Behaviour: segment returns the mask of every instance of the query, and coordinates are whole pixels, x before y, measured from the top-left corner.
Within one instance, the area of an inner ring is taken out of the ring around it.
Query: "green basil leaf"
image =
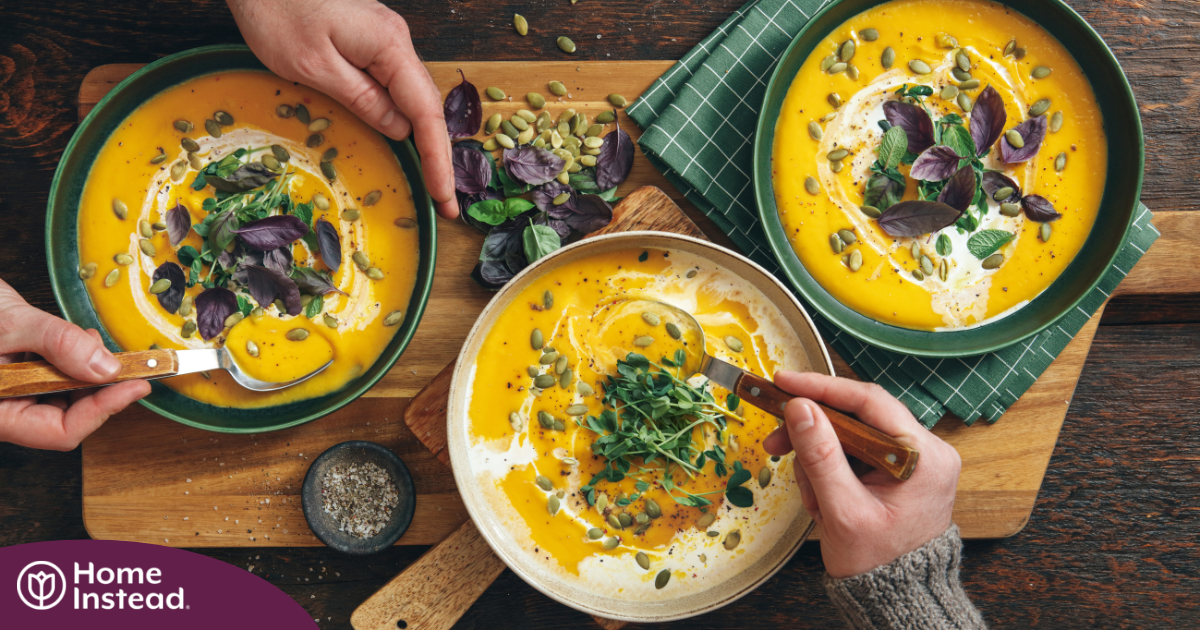
[[[884,135],[880,149],[879,156],[879,160],[883,165],[885,170],[898,166],[906,153],[908,149],[908,138],[906,133],[902,128],[896,127],[891,127]]]
[[[508,219],[514,218],[527,211],[535,208],[535,204],[523,198],[515,197],[506,199],[503,203],[504,211]]]
[[[947,126],[942,136],[942,144],[951,148],[960,156],[965,156],[968,158],[973,155],[975,150],[974,141],[966,128],[958,125]],[[963,161],[960,160],[959,167],[963,166]]]
[[[314,318],[322,312],[323,308],[323,295],[315,295],[305,309],[305,316],[309,318]]]
[[[238,311],[244,316],[248,316],[253,308],[253,304],[243,295],[239,294],[236,296],[238,307]]]
[[[523,245],[526,258],[530,264],[543,257],[555,251],[561,247],[561,240],[559,236],[551,227],[542,225],[528,225],[523,232]]]
[[[978,259],[982,260],[990,256],[1014,238],[1013,234],[1002,230],[990,229],[986,229],[974,234],[969,239],[967,245],[969,252]]]
[[[190,267],[196,259],[200,258],[200,254],[192,245],[185,245],[178,250],[177,255],[180,262],[184,267]]]
[[[936,251],[941,256],[949,256],[952,251],[952,243],[948,235],[943,233],[938,238],[936,244]]]
[[[737,507],[744,508],[752,507],[754,503],[754,499],[753,492],[747,488],[741,486],[730,488],[726,491],[726,497],[730,503]]]
[[[483,223],[494,226],[499,225],[510,218],[505,208],[505,201],[490,199],[473,203],[467,211],[471,217]]]

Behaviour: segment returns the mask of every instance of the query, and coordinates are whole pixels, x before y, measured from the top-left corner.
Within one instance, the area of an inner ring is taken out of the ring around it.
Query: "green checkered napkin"
[[[784,279],[758,219],[752,176],[753,136],[766,85],[778,59],[802,27],[828,0],[750,0],[657,81],[626,111],[645,131],[639,143],[647,157],[694,204],[716,223],[750,258]],[[971,424],[980,416],[993,423],[1028,389],[1083,326],[1159,235],[1151,223],[1152,214],[1141,205],[1127,242],[1102,282],[1080,305],[1037,336],[999,352],[962,359],[922,359],[865,345],[817,316],[815,320],[822,333],[860,377],[877,382],[906,404],[925,425],[931,427],[948,411]]]

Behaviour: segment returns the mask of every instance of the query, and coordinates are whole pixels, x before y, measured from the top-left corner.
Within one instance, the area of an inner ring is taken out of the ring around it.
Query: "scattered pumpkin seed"
[[[247,340],[246,346],[247,352],[251,357],[258,357],[260,353],[257,344],[252,340]]]
[[[216,111],[213,116],[213,119],[222,126],[229,126],[233,125],[234,121],[233,117],[225,111]]]
[[[922,75],[930,74],[932,72],[932,68],[925,61],[918,59],[914,59],[909,62],[908,66],[915,74]]]
[[[143,219],[138,221],[138,230],[140,235],[144,238],[151,238],[153,235],[153,230],[149,222]]]
[[[268,155],[261,156],[260,162],[269,169],[275,171],[281,169],[281,163],[272,155]],[[196,154],[189,154],[189,158],[194,155]],[[192,164],[195,169],[197,164]]]
[[[539,422],[545,429],[549,430],[553,428],[554,419],[552,415],[545,411],[538,411],[537,417]]]
[[[1032,74],[1033,79],[1043,79],[1049,76],[1052,72],[1051,68],[1044,66],[1038,66],[1033,69]]]
[[[975,89],[980,87],[981,83],[979,79],[968,79],[961,82],[958,87],[959,87],[960,91],[971,90]]]
[[[972,111],[973,107],[973,102],[969,95],[960,92],[956,100],[957,105],[965,112],[968,113]]]
[[[587,534],[588,538],[592,540],[596,540],[602,537],[604,532],[601,528],[593,528],[588,529]]]
[[[660,590],[666,586],[670,580],[671,574],[670,570],[666,569],[662,569],[657,575],[655,579],[655,587]]]
[[[849,67],[847,63],[839,61],[833,64],[828,70],[829,74],[838,74],[844,72]]]
[[[538,360],[541,365],[553,365],[560,356],[558,352],[546,347],[545,351]]]
[[[558,496],[554,495],[551,495],[548,500],[547,508],[550,515],[552,516],[556,515],[559,510],[561,506],[561,502]]]
[[[548,88],[551,93],[557,96],[564,96],[569,92],[563,83],[558,81],[549,81]]]
[[[697,269],[692,269],[691,271],[690,269],[686,275],[686,278],[690,279],[695,277],[698,273]]]
[[[352,208],[348,208],[341,213],[341,219],[347,221],[351,222],[356,221],[361,217],[361,213],[358,209]]]
[[[139,248],[142,252],[144,254],[149,257],[154,257],[156,253],[156,249],[152,242],[146,239],[139,239]]]
[[[496,142],[503,148],[511,149],[515,148],[516,144],[514,138],[509,136],[505,134],[498,134],[495,138]]]
[[[163,278],[156,281],[149,287],[148,292],[153,295],[158,295],[170,289],[171,285],[171,279]]]
[[[1004,255],[998,253],[990,256],[983,260],[981,264],[982,268],[986,270],[991,270],[999,268],[1004,261]]]
[[[1005,187],[996,190],[993,195],[993,199],[998,202],[1001,202],[1011,197],[1015,191],[1012,187],[1005,186]]]
[[[576,45],[572,40],[564,36],[557,37],[557,46],[563,51],[567,53],[574,53],[576,50]]]
[[[1008,56],[1012,54],[1016,47],[1017,42],[1015,38],[1008,42],[1003,50],[1002,56]]]
[[[832,151],[827,154],[827,159],[831,161],[838,161],[843,159],[849,155],[849,151],[845,149],[840,148]]]
[[[661,322],[660,316],[655,313],[647,311],[642,313],[641,317],[648,325],[653,326],[658,326]]]
[[[307,125],[310,123],[310,115],[305,105],[301,104],[297,104],[295,107],[295,114],[297,118],[302,124]]]
[[[961,50],[955,55],[955,59],[957,67],[964,72],[969,72],[971,67],[970,58],[966,52]]]
[[[863,205],[865,206],[860,206],[860,211],[865,215],[871,218],[877,218],[881,215],[881,211],[877,208],[867,205]]]
[[[827,100],[830,105],[835,109],[839,109],[843,103],[843,101],[839,94],[836,93],[832,93],[827,96]]]
[[[194,140],[188,137],[182,137],[180,143],[182,148],[189,152],[196,152],[200,151],[200,147],[198,143]]]
[[[820,67],[822,72],[828,72],[833,65],[839,61],[836,54],[827,56],[823,59]]]
[[[519,35],[524,36],[528,35],[528,23],[525,17],[524,17],[519,14],[514,14],[513,23],[515,28]]]
[[[925,276],[923,271],[919,269],[915,269],[917,270],[913,270],[912,275],[915,280],[919,282],[924,280]]]
[[[508,121],[518,132],[523,131],[530,129],[529,123],[521,117],[514,115]]]
[[[330,162],[335,159],[336,159],[338,155],[338,151],[336,147],[331,147],[325,151],[322,155],[320,159],[321,162]]]
[[[336,329],[338,326],[338,320],[330,314],[326,313],[322,315],[322,321],[327,327]]]
[[[819,141],[823,139],[823,131],[819,123],[815,121],[810,121],[808,127],[808,131],[811,138],[815,140]]]
[[[944,33],[938,33],[935,37],[935,42],[941,47],[947,49],[952,49],[958,46],[958,42],[954,36]]]
[[[814,177],[810,176],[805,179],[805,188],[808,193],[812,195],[818,195],[820,192],[820,184]]]
[[[633,342],[635,346],[640,347],[647,347],[653,344],[654,338],[650,336],[640,336],[635,338]]]
[[[635,557],[636,562],[642,569],[647,570],[650,568],[650,562],[648,556],[643,552],[639,551]]]
[[[192,320],[188,320],[184,322],[181,328],[181,337],[186,338],[190,338],[195,332],[197,328],[196,322]]]
[[[569,362],[566,356],[560,354],[554,363],[554,369],[556,374],[562,374],[567,368]]]
[[[558,182],[564,185],[569,185],[570,180],[568,172],[563,172],[558,175],[556,179]]]
[[[186,161],[180,160],[173,163],[170,172],[170,177],[172,180],[177,182],[181,180],[187,171],[188,165]]]
[[[583,141],[583,145],[587,148],[598,149],[602,146],[603,142],[602,138],[596,137],[588,137]]]
[[[506,95],[504,91],[497,87],[488,87],[485,91],[486,95],[494,101],[500,101],[505,99]]]
[[[843,170],[844,166],[843,162],[839,161],[831,161],[830,164],[830,169],[835,173],[839,173]]]
[[[308,132],[317,133],[328,129],[331,124],[330,120],[326,118],[319,118],[311,121],[307,126]]]
[[[698,519],[696,524],[699,529],[704,530],[706,529],[714,523],[716,519],[716,512],[709,512],[704,514]]]
[[[542,475],[537,475],[535,478],[535,483],[543,490],[548,492],[553,490],[554,488],[552,481],[548,478]]]
[[[881,63],[884,69],[890,69],[894,63],[896,54],[892,47],[886,47],[881,55]]]
[[[856,43],[852,40],[846,40],[839,48],[838,57],[841,62],[849,62],[853,58],[856,51]]]
[[[173,125],[176,130],[182,133],[189,133],[194,129],[193,124],[186,120],[180,119],[173,122]]]
[[[1064,120],[1064,116],[1062,111],[1057,111],[1052,116],[1049,123],[1049,132],[1055,133],[1061,130]]]
[[[231,328],[244,319],[244,315],[240,312],[235,312],[226,317],[223,323],[225,328]],[[308,331],[305,331],[306,336]]]
[[[206,132],[213,138],[219,138],[222,134],[222,130],[220,124],[211,119],[207,119],[204,124]]]
[[[1013,148],[1020,149],[1025,146],[1024,138],[1021,136],[1020,132],[1015,129],[1005,132],[1005,137],[1008,142]]]
[[[959,88],[951,84],[947,84],[941,91],[940,95],[943,100],[954,100],[959,94]]]
[[[162,152],[162,148],[159,149],[160,153],[159,154],[150,159],[150,163],[155,165],[163,163],[167,158],[166,154]]]
[[[920,247],[918,243],[914,241],[911,246],[911,254],[914,260],[919,261],[921,256],[922,256]]]
[[[613,550],[617,547],[619,543],[619,539],[615,537],[608,537],[604,542],[602,546],[604,550],[609,551]]]
[[[306,141],[306,145],[310,148],[314,148],[319,146],[324,143],[324,136],[318,133],[314,133],[307,137]]]
[[[1067,164],[1067,155],[1064,151],[1057,156],[1055,160],[1054,165],[1056,172],[1062,172],[1065,168]]]
[[[359,269],[364,271],[370,267],[370,261],[368,256],[364,253],[360,251],[355,251],[352,255],[352,260]]]
[[[570,406],[565,409],[565,414],[572,416],[582,416],[587,414],[588,410],[588,406],[585,404],[576,404]]]
[[[286,334],[286,339],[294,341],[303,341],[309,336],[309,332],[305,329],[301,328],[295,328],[290,330]],[[233,315],[240,315],[238,312]],[[228,326],[228,319],[227,324]]]
[[[618,521],[622,528],[627,528],[633,523],[633,519],[631,515],[625,512],[623,512],[617,515]]]
[[[735,353],[741,353],[744,349],[744,345],[742,341],[736,337],[732,336],[726,336],[724,340],[728,348]]]
[[[332,162],[324,162],[320,164],[320,169],[323,175],[331,182],[335,181],[337,176],[336,169]]]
[[[366,274],[370,279],[375,280],[382,280],[385,275],[381,270],[375,267],[371,267],[366,270]]]
[[[763,466],[758,473],[758,481],[761,488],[766,488],[770,483],[772,479],[772,472],[770,468],[766,466]]]
[[[291,106],[287,104],[279,104],[276,109],[277,116],[284,119],[292,117],[295,113],[295,109]]]
[[[850,255],[848,266],[852,272],[857,272],[861,267],[863,263],[862,253],[861,250],[855,249]]]
[[[949,266],[948,259],[943,259],[939,266],[939,277],[943,282],[947,281],[948,277],[948,268]]]
[[[199,157],[196,153],[192,152],[187,152],[186,157],[188,162],[191,167],[196,170],[200,170],[204,167]]]
[[[106,276],[104,280],[104,287],[111,287],[116,284],[120,277],[120,269],[112,269]]]
[[[665,324],[665,328],[669,336],[676,340],[680,339],[682,334],[680,329],[674,322],[669,322]]]
[[[161,232],[167,229],[166,222],[159,221],[151,224],[152,229],[156,232]]]
[[[547,389],[554,386],[556,380],[553,375],[543,374],[534,379],[534,385],[541,389]]]
[[[626,107],[627,101],[625,97],[620,94],[614,93],[608,95],[607,99],[609,103],[618,108],[622,108]]]
[[[383,326],[393,326],[398,324],[405,318],[405,312],[401,310],[396,310],[389,313],[385,318],[383,322]]]
[[[739,529],[729,533],[726,538],[723,544],[724,548],[731,551],[737,547],[740,543],[741,538]]]
[[[927,256],[922,256],[920,262],[921,268],[923,272],[926,276],[931,276],[934,270],[934,266],[932,260]]]
[[[178,312],[181,317],[187,317],[192,313],[194,302],[194,298],[191,296],[185,296],[182,300]]]
[[[859,35],[864,41],[871,42],[876,41],[879,37],[879,33],[877,29],[873,28],[867,28],[859,31]]]
[[[596,508],[599,513],[603,514],[604,511],[608,509],[608,498],[606,494],[600,493],[596,500]]]
[[[837,232],[837,234],[843,242],[849,245],[854,244],[857,240],[856,234],[852,230],[846,229],[842,229]]]
[[[585,382],[579,381],[577,384],[577,392],[582,396],[591,396],[595,393],[593,388]]]
[[[1050,223],[1043,223],[1039,229],[1039,239],[1043,242],[1049,242],[1052,232],[1052,228]]]
[[[1000,206],[1000,212],[1003,216],[1012,217],[1017,217],[1020,213],[1020,206],[1015,203],[1002,203]]]
[[[600,124],[608,124],[613,122],[616,120],[616,116],[613,111],[607,110],[602,112],[596,116],[596,122]]]

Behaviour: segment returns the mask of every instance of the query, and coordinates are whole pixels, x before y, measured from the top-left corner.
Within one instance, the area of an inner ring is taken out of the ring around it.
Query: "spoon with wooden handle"
[[[706,336],[699,322],[689,313],[673,305],[640,297],[632,297],[607,302],[601,306],[604,318],[613,321],[633,313],[655,313],[663,323],[669,322],[679,327],[679,338],[689,350],[683,372],[688,375],[700,374],[737,395],[740,399],[778,418],[783,418],[785,405],[796,396],[786,393],[772,382],[713,356],[707,352]],[[902,444],[889,436],[840,411],[818,403],[829,419],[842,445],[844,452],[875,468],[885,471],[900,480],[909,479],[919,459],[919,452]]]
[[[118,353],[114,354],[122,366],[119,374],[111,382],[99,384],[71,378],[46,361],[38,361],[0,365],[0,399],[13,397],[32,396],[101,386],[137,379],[153,380],[168,377],[219,369],[227,370],[235,381],[248,389],[259,391],[272,391],[291,386],[306,380],[319,373],[332,363],[332,359],[312,372],[296,379],[283,382],[264,381],[251,377],[241,370],[230,352],[225,348],[183,350],[163,349]]]

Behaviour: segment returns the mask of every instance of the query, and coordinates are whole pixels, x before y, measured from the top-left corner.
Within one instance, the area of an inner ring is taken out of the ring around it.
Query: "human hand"
[[[767,437],[763,445],[769,454],[782,456],[795,449],[794,471],[804,505],[817,523],[822,526],[821,550],[827,573],[835,579],[855,576],[887,564],[939,536],[949,527],[961,461],[956,450],[920,425],[906,407],[878,385],[811,373],[778,372],[774,382],[785,391],[801,397],[791,400],[785,408],[785,425]],[[855,476],[826,415],[813,400],[855,415],[863,422],[920,451],[919,463],[909,480],[899,481],[884,471],[872,470],[861,477]]]
[[[412,45],[407,24],[403,18],[375,0],[227,0],[241,33],[254,53],[271,71],[285,79],[300,82],[327,94],[384,135],[400,141],[413,133],[421,157],[425,182],[440,215],[447,218],[458,217],[450,147],[439,90],[420,61]]]
[[[114,413],[149,394],[150,386],[145,380],[133,380],[96,390],[80,390],[59,396],[0,399],[0,440],[34,448],[68,451],[73,449],[88,435],[94,431]],[[120,370],[120,363],[104,346],[95,330],[85,330],[31,306],[11,287],[0,279],[0,364],[24,361],[26,352],[37,354],[71,377],[99,384],[111,380]]]

